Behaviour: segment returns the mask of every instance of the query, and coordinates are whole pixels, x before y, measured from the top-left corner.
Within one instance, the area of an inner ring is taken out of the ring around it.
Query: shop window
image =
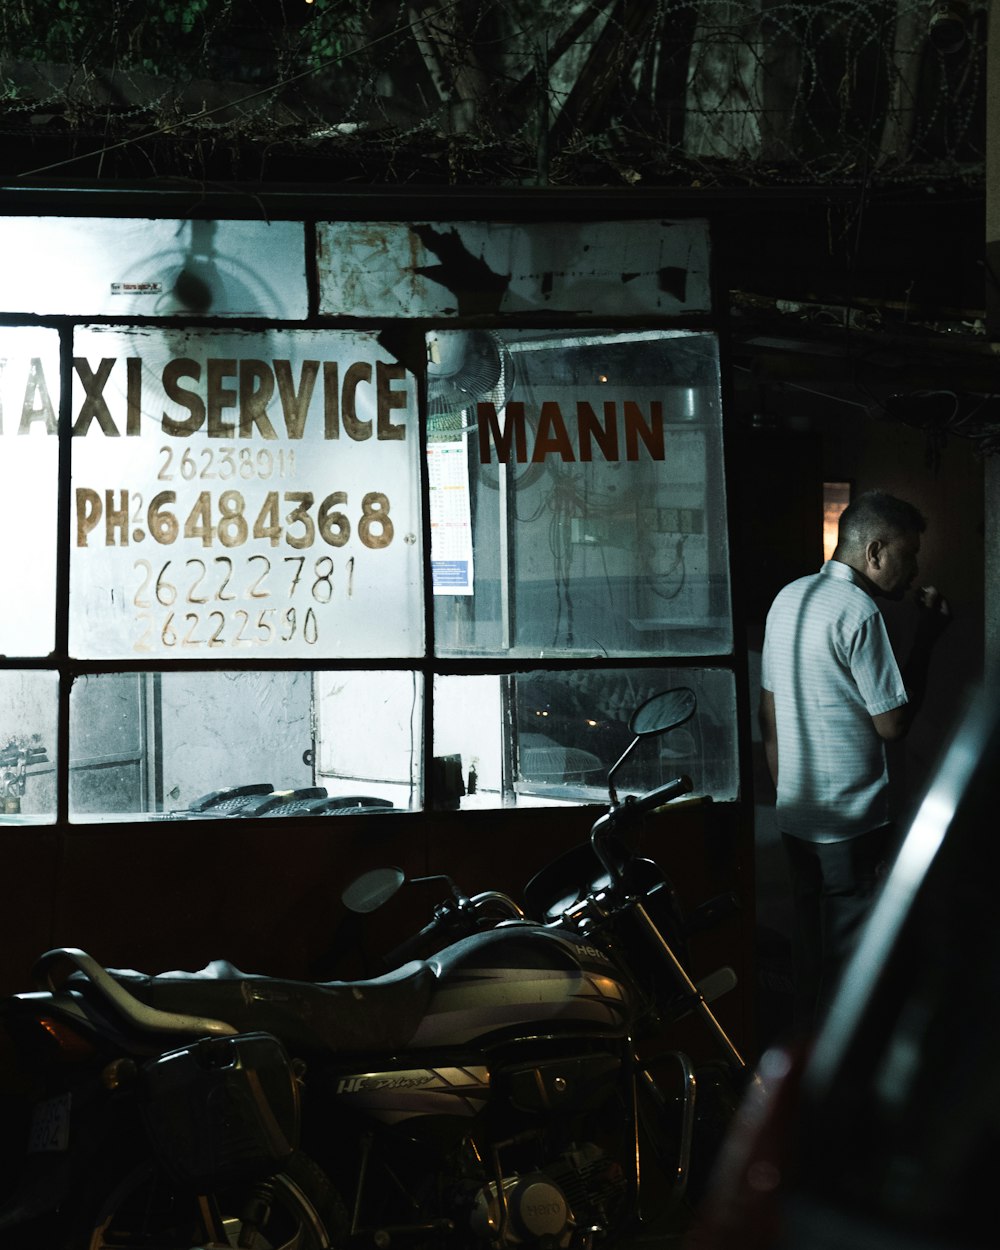
[[[711,312],[709,238],[704,220],[534,222],[529,225],[496,221],[318,222],[316,227],[320,312],[332,316],[455,319],[467,317],[531,318],[535,316],[691,316]]]
[[[315,675],[316,778],[333,796],[374,798],[390,802],[394,808],[415,809],[422,804],[423,675],[410,671],[368,671],[320,672]]]
[[[29,657],[49,655],[55,645],[58,478],[59,452],[57,434],[60,399],[59,336],[55,329],[4,326],[0,331],[0,553],[2,557],[5,609],[0,615],[0,655]]]
[[[421,679],[413,673],[361,671],[337,674],[275,668],[271,670],[105,673],[79,678],[72,687],[70,707],[71,766],[70,805],[72,819],[133,819],[138,812],[175,820],[193,815],[215,817],[264,808],[273,816],[334,810],[333,799],[372,798],[406,810],[420,806]]]
[[[23,218],[0,220],[0,244],[37,253],[37,269],[13,268],[0,283],[7,324],[0,328],[0,539],[6,575],[22,609],[0,622],[2,820],[79,821],[263,816],[599,801],[607,769],[623,748],[631,708],[655,690],[690,684],[700,700],[697,718],[630,763],[624,784],[647,785],[684,771],[717,800],[737,797],[735,698],[718,338],[708,329],[707,234],[699,222],[548,226],[315,224],[316,257],[308,257],[303,223],[121,221]],[[618,325],[623,273],[630,288],[629,325]],[[525,328],[539,310],[568,329]],[[474,263],[456,289],[455,250]]]
[[[56,794],[55,773],[57,760],[58,708],[58,675],[51,671],[0,669],[0,815],[0,821],[7,823],[52,823],[56,816]]]
[[[733,736],[736,722],[735,684],[730,670],[709,668],[588,668],[556,672],[537,671],[501,677],[438,676],[435,683],[435,755],[462,761],[463,792],[456,805],[463,809],[499,806],[505,802],[529,805],[606,801],[608,773],[632,739],[627,722],[637,706],[653,694],[680,686],[692,687],[697,697],[698,715],[682,727],[636,751],[624,765],[617,784],[641,793],[680,775],[691,776],[695,792],[723,801],[737,799],[739,789]],[[514,730],[506,736],[500,730],[505,723]]]
[[[196,317],[298,319],[308,314],[303,224],[295,222],[230,221],[28,216],[0,218],[0,237],[6,262],[0,272],[0,312],[76,317],[154,317],[181,321]]]
[[[69,649],[73,656],[86,659],[167,658],[227,660],[419,657],[423,652],[419,446],[413,378],[366,333],[277,330],[253,333],[90,326],[76,330],[72,452],[72,523]]]
[[[544,656],[670,656],[727,654],[732,642],[718,358],[714,335],[664,331],[550,334],[444,330],[429,337],[428,423],[437,655]]]

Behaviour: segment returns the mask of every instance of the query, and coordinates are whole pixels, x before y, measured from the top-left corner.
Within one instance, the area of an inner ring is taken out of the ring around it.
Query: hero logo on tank
[[[102,657],[154,654],[195,660],[244,653],[264,658],[418,654],[420,556],[418,485],[415,386],[405,367],[386,353],[373,335],[357,332],[284,331],[261,334],[93,329],[77,331],[73,357],[71,647],[75,655]]]

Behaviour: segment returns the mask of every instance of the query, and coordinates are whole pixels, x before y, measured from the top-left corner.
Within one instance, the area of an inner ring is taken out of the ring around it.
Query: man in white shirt
[[[795,1028],[807,1031],[832,994],[841,968],[872,899],[880,867],[894,849],[884,742],[903,738],[923,697],[931,648],[950,619],[949,605],[932,586],[923,588],[916,597],[920,611],[913,650],[903,672],[897,664],[875,596],[901,599],[916,577],[924,517],[910,503],[875,490],[859,496],[841,515],[837,549],[817,574],[798,579],[779,592],[768,614],[762,661],[760,720],[767,763],[777,791],[776,814],[791,873],[794,906]]]

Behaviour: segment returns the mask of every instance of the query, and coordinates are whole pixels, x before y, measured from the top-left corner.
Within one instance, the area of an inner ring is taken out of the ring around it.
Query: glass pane
[[[461,809],[492,808],[500,806],[513,795],[510,784],[504,782],[505,764],[502,728],[504,723],[503,701],[506,694],[505,679],[494,675],[466,675],[461,677],[435,676],[434,683],[434,756],[440,758],[458,758],[466,792],[460,803]]]
[[[0,823],[53,823],[56,812],[56,752],[58,709],[58,676],[55,672],[0,670],[0,706],[3,710],[0,720]]]
[[[79,678],[72,687],[70,701],[70,813],[123,811],[129,813],[146,811],[150,804],[147,800],[148,778],[153,764],[152,757],[147,755],[147,678],[134,674],[110,674]]]
[[[708,223],[699,220],[529,223],[475,222],[321,222],[316,225],[321,314],[384,317],[453,317],[464,315],[584,314],[591,317],[618,316],[623,312],[623,284],[627,283],[628,313],[675,316],[711,310]]]
[[[728,550],[717,339],[713,335],[682,332],[564,334],[439,331],[429,336],[428,415],[436,651],[438,655],[563,656],[722,655],[732,649]]]
[[[41,315],[187,317],[194,316],[236,316],[299,319],[308,315],[303,224],[294,222],[218,221],[37,217],[0,217],[0,247],[6,260],[0,272],[0,309]]]
[[[511,801],[533,805],[558,802],[607,802],[607,772],[634,739],[627,725],[633,711],[653,694],[688,686],[696,695],[696,714],[685,724],[639,744],[615,778],[620,797],[629,792],[640,794],[684,773],[692,777],[695,794],[709,795],[717,801],[733,801],[738,795],[735,681],[729,669],[609,669],[522,674],[512,677],[456,676],[438,677],[435,682],[435,755],[459,754],[468,792],[461,807],[495,807]],[[515,726],[506,761],[501,731],[504,722]]]
[[[70,810],[73,820],[232,818],[328,815],[347,805],[345,799],[383,800],[402,808],[419,805],[422,713],[417,680],[411,673],[314,674],[302,671],[176,671],[144,674],[111,673],[79,678],[73,686],[70,703]]]
[[[0,327],[0,551],[6,594],[6,609],[0,617],[0,653],[10,656],[46,656],[53,650],[55,635],[56,548],[58,493],[58,415],[60,399],[59,342],[57,331],[36,327]]]
[[[423,677],[406,671],[366,672],[316,673],[317,775],[332,795],[382,799],[401,809],[419,809],[422,801],[421,771],[423,735]]]
[[[418,445],[413,379],[368,333],[285,331],[261,333],[93,327],[78,330],[74,342],[70,647],[72,655],[100,659],[158,657],[206,661],[420,655],[423,649],[422,567]]]

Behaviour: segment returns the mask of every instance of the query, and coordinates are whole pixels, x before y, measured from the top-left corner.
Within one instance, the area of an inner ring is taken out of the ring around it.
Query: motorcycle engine
[[[559,1187],[541,1172],[522,1177],[504,1179],[503,1192],[508,1218],[506,1222],[495,1183],[478,1191],[470,1219],[472,1230],[480,1238],[494,1245],[518,1246],[527,1243],[543,1242],[547,1246],[565,1248],[570,1242],[572,1215],[567,1200]]]
[[[498,1247],[536,1244],[555,1250],[566,1250],[576,1228],[607,1227],[627,1189],[621,1169],[596,1145],[587,1144],[562,1154],[542,1171],[504,1179],[502,1204],[495,1183],[483,1187],[477,1192],[470,1220],[471,1229],[480,1239]],[[508,1215],[504,1221],[504,1204]]]

